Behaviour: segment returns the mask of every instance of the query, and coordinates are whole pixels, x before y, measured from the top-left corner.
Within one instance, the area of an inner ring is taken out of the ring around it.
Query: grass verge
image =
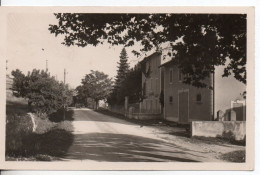
[[[223,153],[220,157],[220,159],[230,162],[243,163],[245,162],[245,157],[246,155],[244,150],[238,150],[240,151],[235,151],[224,154]]]

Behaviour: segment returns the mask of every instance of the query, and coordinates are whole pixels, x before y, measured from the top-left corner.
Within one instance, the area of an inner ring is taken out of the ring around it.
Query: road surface
[[[206,155],[201,152],[185,148],[168,141],[160,138],[154,133],[152,129],[146,126],[142,127],[139,125],[128,122],[124,120],[101,114],[89,109],[74,109],[72,125],[74,129],[73,134],[73,141],[66,154],[62,159],[69,160],[100,161],[117,162],[166,162],[164,161],[190,162],[217,161],[208,158]]]

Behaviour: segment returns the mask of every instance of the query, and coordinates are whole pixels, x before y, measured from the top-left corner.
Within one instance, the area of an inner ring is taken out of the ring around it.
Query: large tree
[[[13,81],[12,90],[16,96],[21,97],[28,99],[28,105],[29,109],[34,111],[40,116],[44,116],[63,108],[64,106],[68,106],[72,101],[72,91],[68,87],[68,86],[56,81],[54,77],[50,76],[50,74],[42,70],[33,69],[33,71],[28,73],[26,76],[18,69],[12,72],[13,77]]]
[[[120,87],[122,83],[125,79],[129,70],[128,56],[125,48],[123,48],[120,54],[118,65],[118,68],[116,77],[115,82],[115,87],[113,88],[117,89],[120,88]]]
[[[124,102],[126,96],[130,97],[129,98],[129,103],[135,103],[140,102],[141,99],[142,101],[142,75],[141,68],[140,64],[137,64],[136,66],[128,71],[124,79],[121,83],[120,87],[116,88],[118,89],[113,89],[113,91],[110,95],[108,99],[108,103],[112,105],[117,104],[122,105]]]
[[[79,97],[90,98],[94,100],[96,104],[96,108],[98,106],[98,102],[101,100],[106,100],[110,93],[111,93],[112,87],[112,82],[111,78],[108,77],[108,75],[103,73],[104,72],[95,71],[91,70],[91,73],[87,74],[82,80],[81,85],[77,87]]]
[[[89,45],[97,45],[107,42],[113,45],[123,44],[125,46],[132,46],[137,42],[142,45],[141,52],[145,52],[150,50],[155,47],[159,48],[160,44],[169,42],[171,49],[169,55],[175,58],[172,60],[177,64],[184,74],[189,75],[184,77],[184,82],[199,87],[205,86],[203,80],[209,76],[209,74],[214,72],[215,66],[225,65],[223,76],[233,75],[238,80],[246,84],[246,20],[247,16],[244,14],[97,14],[67,13],[57,13],[55,15],[58,20],[58,24],[52,24],[49,28],[50,32],[56,35],[64,35],[64,40],[63,44],[67,46],[76,45],[82,47]],[[133,51],[135,54],[140,55],[139,51]]]

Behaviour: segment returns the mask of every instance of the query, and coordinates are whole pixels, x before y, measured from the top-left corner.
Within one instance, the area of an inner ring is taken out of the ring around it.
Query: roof
[[[142,61],[139,62],[141,63],[146,62],[148,60],[153,56],[156,54],[162,54],[160,52],[156,51],[154,52],[148,56],[144,57]]]

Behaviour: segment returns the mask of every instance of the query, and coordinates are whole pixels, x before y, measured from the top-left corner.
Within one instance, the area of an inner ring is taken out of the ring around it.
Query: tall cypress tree
[[[123,48],[120,54],[120,61],[118,63],[119,67],[118,65],[117,75],[115,81],[115,90],[121,89],[120,88],[122,83],[125,79],[129,70],[128,56],[126,51],[125,48]]]

